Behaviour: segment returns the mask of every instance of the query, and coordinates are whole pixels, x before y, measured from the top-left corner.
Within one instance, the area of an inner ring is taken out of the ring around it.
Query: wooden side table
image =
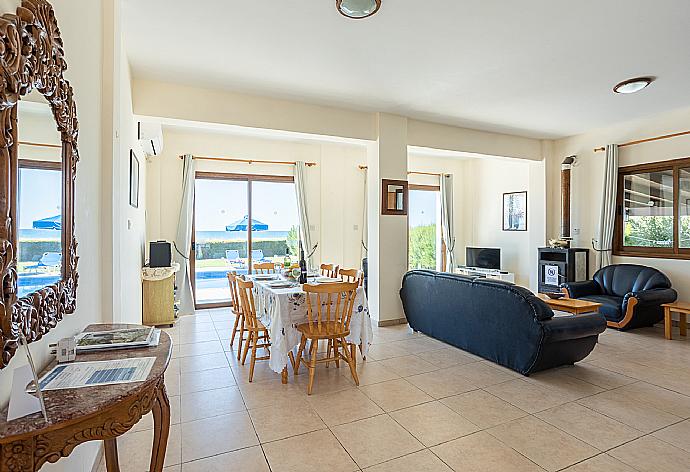
[[[575,315],[591,313],[598,313],[602,304],[585,300],[566,298],[553,299],[542,293],[537,296],[554,310],[566,312]]]
[[[690,314],[690,303],[684,302],[676,302],[661,305],[664,307],[664,315],[665,336],[667,340],[672,340],[672,322],[671,315],[674,311],[679,314],[679,330],[681,336],[687,336],[687,314]]]
[[[164,374],[172,352],[172,343],[168,333],[161,332],[159,346],[137,349],[108,351],[78,355],[77,361],[93,361],[132,357],[156,357],[155,362],[146,381],[142,382],[49,391],[43,392],[49,422],[45,422],[40,412],[7,422],[7,407],[0,411],[0,472],[35,472],[48,462],[53,463],[71,454],[75,447],[84,442],[98,440],[104,441],[107,472],[119,472],[116,438],[129,430],[148,412],[152,412],[154,421],[152,458],[149,471],[162,472],[170,426],[170,407],[164,384]],[[135,327],[137,325],[90,325],[85,331],[97,331]]]

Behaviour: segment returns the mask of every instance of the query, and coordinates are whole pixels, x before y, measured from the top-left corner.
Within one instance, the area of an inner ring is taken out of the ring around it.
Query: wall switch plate
[[[309,230],[312,231],[316,231],[316,225],[309,225]]]
[[[573,236],[579,236],[581,233],[581,229],[579,228],[573,228],[572,233]]]
[[[355,225],[357,224],[353,225],[353,229],[354,231],[358,231],[359,229],[359,225]]]

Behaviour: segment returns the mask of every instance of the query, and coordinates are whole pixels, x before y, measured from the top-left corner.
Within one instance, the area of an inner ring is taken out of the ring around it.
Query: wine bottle
[[[299,279],[300,284],[307,284],[307,266],[304,251],[301,240],[299,242],[300,259],[299,263],[300,269],[300,281]]]

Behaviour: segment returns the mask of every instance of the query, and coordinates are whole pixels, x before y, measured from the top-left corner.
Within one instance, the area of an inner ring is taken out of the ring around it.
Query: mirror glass
[[[18,239],[17,267],[18,275],[18,296],[23,297],[44,287],[55,283],[62,278],[62,195],[61,138],[56,126],[49,104],[42,95],[34,90],[19,101],[17,107],[18,153],[19,166],[17,199]]]
[[[396,185],[388,184],[387,187],[387,208],[391,210],[404,211],[404,187],[401,185]]]

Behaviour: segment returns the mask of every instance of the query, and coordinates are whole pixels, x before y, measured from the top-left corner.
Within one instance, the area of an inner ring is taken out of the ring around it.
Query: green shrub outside
[[[674,218],[671,216],[636,216],[628,219],[625,225],[624,232],[624,246],[651,247],[672,247],[674,236]],[[686,217],[681,217],[680,222],[680,247],[688,247],[690,244],[690,218]]]
[[[414,269],[423,268],[432,269],[436,268],[436,225],[425,225],[410,228],[409,233],[409,268]]]
[[[195,251],[197,260],[216,259],[225,259],[227,250],[235,250],[239,251],[239,258],[248,258],[246,241],[210,241],[203,243],[196,243],[196,249]],[[288,249],[288,243],[286,239],[281,240],[271,240],[253,241],[252,246],[252,250],[262,250],[265,257],[280,256],[285,255]]]

